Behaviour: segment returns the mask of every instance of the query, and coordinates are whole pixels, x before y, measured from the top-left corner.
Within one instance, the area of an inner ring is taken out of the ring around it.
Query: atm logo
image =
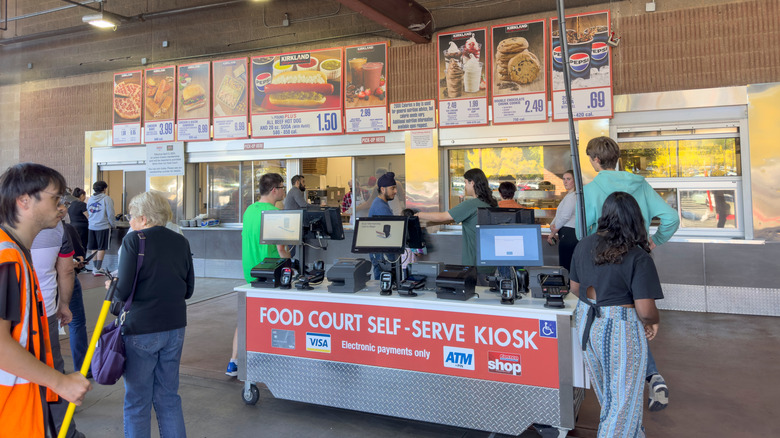
[[[331,353],[331,336],[328,334],[311,333],[307,332],[306,335],[306,350],[311,351],[325,353]]]
[[[475,370],[474,359],[474,350],[462,348],[443,346],[444,363],[444,367],[468,370]]]
[[[521,359],[519,354],[511,353],[505,353],[489,351],[488,354],[488,371],[493,373],[508,374],[515,376],[521,376]]]

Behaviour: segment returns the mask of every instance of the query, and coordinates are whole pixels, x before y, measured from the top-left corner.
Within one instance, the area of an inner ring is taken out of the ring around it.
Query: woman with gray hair
[[[124,432],[126,437],[151,436],[151,406],[154,405],[161,436],[185,437],[186,433],[180,396],[178,395],[179,369],[186,324],[186,300],[192,296],[194,288],[193,262],[189,244],[186,238],[165,227],[172,215],[169,203],[160,193],[150,191],[138,195],[132,199],[129,205],[131,231],[123,240],[120,252],[119,279],[116,297],[124,302],[132,293],[137,272],[134,296],[121,330],[126,348],[124,415]],[[142,238],[145,242],[141,267],[137,270],[139,247]]]

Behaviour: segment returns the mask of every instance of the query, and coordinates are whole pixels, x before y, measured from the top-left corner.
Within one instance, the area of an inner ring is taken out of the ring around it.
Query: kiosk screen
[[[513,224],[505,225],[477,225],[477,266],[543,266],[541,225]]]
[[[355,224],[355,228],[352,247],[352,253],[402,253],[404,250],[407,231],[407,217],[403,216],[393,217],[389,216],[385,216],[381,218],[357,218]]]
[[[302,226],[303,210],[268,210],[261,212],[261,233],[260,244],[288,245],[297,245],[301,244],[302,234]]]

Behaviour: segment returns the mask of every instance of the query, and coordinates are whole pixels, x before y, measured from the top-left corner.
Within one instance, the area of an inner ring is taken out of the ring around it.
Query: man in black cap
[[[378,195],[374,200],[369,211],[369,217],[374,216],[382,216],[393,215],[392,209],[389,205],[389,201],[393,200],[397,193],[397,185],[395,179],[395,174],[392,172],[388,172],[377,179],[377,191]]]
[[[369,212],[369,217],[376,216],[393,216],[392,208],[389,206],[389,202],[395,198],[397,191],[397,185],[395,179],[395,175],[392,171],[381,175],[377,181],[377,187],[378,195],[371,205]],[[370,257],[373,267],[374,279],[379,280],[382,271],[380,264],[384,257],[383,254],[370,253]]]

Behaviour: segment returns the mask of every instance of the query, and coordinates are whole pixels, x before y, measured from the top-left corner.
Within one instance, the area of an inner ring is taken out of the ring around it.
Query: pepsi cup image
[[[591,53],[592,39],[588,40],[589,41],[570,43],[568,45],[568,55],[569,69],[572,80],[579,78],[586,80],[590,78],[591,60]]]
[[[561,41],[559,36],[557,33],[553,33],[552,40],[552,56],[553,70],[557,72],[562,72],[562,68],[563,62]]]
[[[261,57],[252,59],[252,73],[254,92],[254,101],[257,106],[261,106],[265,97],[265,86],[271,82],[272,78],[272,74],[274,57],[271,56],[267,57]]]

